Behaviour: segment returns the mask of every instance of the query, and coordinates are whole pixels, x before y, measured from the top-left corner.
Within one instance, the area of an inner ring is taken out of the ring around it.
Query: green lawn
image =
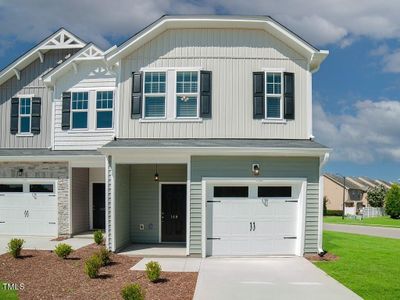
[[[360,225],[370,226],[389,227],[393,227],[400,228],[400,219],[391,219],[389,216],[381,217],[366,218],[362,220],[347,219],[346,217],[343,221],[342,217],[334,216],[327,216],[325,217],[324,218],[324,222],[327,223],[339,224]]]
[[[399,257],[400,239],[392,239],[336,232],[324,231],[324,249],[338,256],[339,260],[328,262],[315,262],[318,267],[365,299],[400,299],[400,261]]]
[[[3,286],[3,282],[0,281],[0,299],[3,300],[19,300],[18,295],[16,291],[4,290]]]

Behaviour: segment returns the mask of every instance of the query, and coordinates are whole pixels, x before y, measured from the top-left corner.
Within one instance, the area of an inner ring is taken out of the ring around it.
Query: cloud
[[[259,15],[266,14],[271,15],[314,44],[321,46],[337,43],[342,47],[346,47],[359,37],[368,37],[376,39],[400,38],[400,19],[397,14],[400,9],[400,2],[396,0],[388,0],[383,3],[369,0],[352,1],[344,0],[289,0],[285,1],[273,0],[268,1],[262,0],[243,1],[239,0],[145,0],[117,0],[113,1],[105,0],[73,0],[65,1],[43,0],[20,0],[6,1],[2,0],[0,4],[0,39],[12,38],[24,42],[36,42],[48,35],[58,28],[63,26],[68,28],[86,40],[95,42],[104,48],[110,46],[109,38],[119,39],[128,37],[164,14],[215,14],[221,12],[228,14],[251,14]]]
[[[314,130],[317,140],[326,145],[333,148],[332,159],[336,160],[360,163],[369,163],[380,160],[389,159],[400,162],[400,101],[389,100],[379,101],[364,100],[358,101],[353,105],[354,114],[342,114],[338,115],[330,114],[325,111],[320,103],[316,103],[314,107]]]

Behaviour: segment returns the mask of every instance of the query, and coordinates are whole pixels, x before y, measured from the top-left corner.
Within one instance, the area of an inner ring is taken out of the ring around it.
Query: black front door
[[[186,184],[163,184],[161,193],[161,210],[162,232],[162,242],[186,242]]]
[[[105,184],[103,183],[93,183],[93,229],[105,229]]]

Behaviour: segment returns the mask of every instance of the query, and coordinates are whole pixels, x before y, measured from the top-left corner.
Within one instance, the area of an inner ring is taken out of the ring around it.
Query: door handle
[[[253,223],[253,231],[257,230],[256,229],[256,225],[254,221]]]
[[[252,231],[253,230],[252,223],[251,221],[250,223],[250,231]]]

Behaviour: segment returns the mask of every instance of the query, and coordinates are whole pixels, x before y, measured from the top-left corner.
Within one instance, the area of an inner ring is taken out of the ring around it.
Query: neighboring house
[[[104,157],[96,149],[114,138],[114,110],[115,75],[107,69],[104,59],[104,53],[94,45],[86,43],[65,29],[60,29],[6,67],[0,74],[0,114],[2,120],[0,126],[0,234],[23,235],[68,236],[94,228],[105,228],[105,178]]]
[[[383,180],[372,179],[364,177],[346,177],[345,179],[341,176],[330,174],[324,174],[324,197],[326,200],[326,206],[328,211],[343,211],[343,201],[345,206],[345,215],[354,215],[362,213],[362,208],[368,206],[367,195],[368,189],[381,185],[388,189],[392,184]],[[345,184],[345,192],[343,187]]]
[[[73,234],[79,230],[95,227],[86,225],[94,215],[89,194],[92,170],[99,170],[99,182],[106,182],[105,228],[108,248],[116,252],[132,243],[178,243],[185,246],[187,255],[215,256],[222,255],[301,255],[322,250],[322,183],[321,168],[328,157],[329,149],[315,142],[312,132],[312,76],[329,53],[309,44],[270,17],[216,16],[164,16],[117,47],[103,52],[93,45],[84,45],[66,61],[43,76],[43,86],[53,99],[53,117],[47,112],[46,119],[53,119],[49,139],[50,149],[27,150],[37,163],[36,168],[47,168],[37,172],[36,177],[47,176],[55,167],[47,166],[35,151],[44,152],[64,167],[66,172],[58,186],[58,219],[72,228],[58,233]],[[12,172],[7,176],[17,180],[20,161],[17,150],[3,149],[7,153],[15,153]],[[113,128],[99,128],[97,121],[109,118],[111,110]],[[6,193],[7,203],[12,203],[11,193]],[[84,58],[91,48],[93,58]],[[38,196],[27,191],[27,197]]]

